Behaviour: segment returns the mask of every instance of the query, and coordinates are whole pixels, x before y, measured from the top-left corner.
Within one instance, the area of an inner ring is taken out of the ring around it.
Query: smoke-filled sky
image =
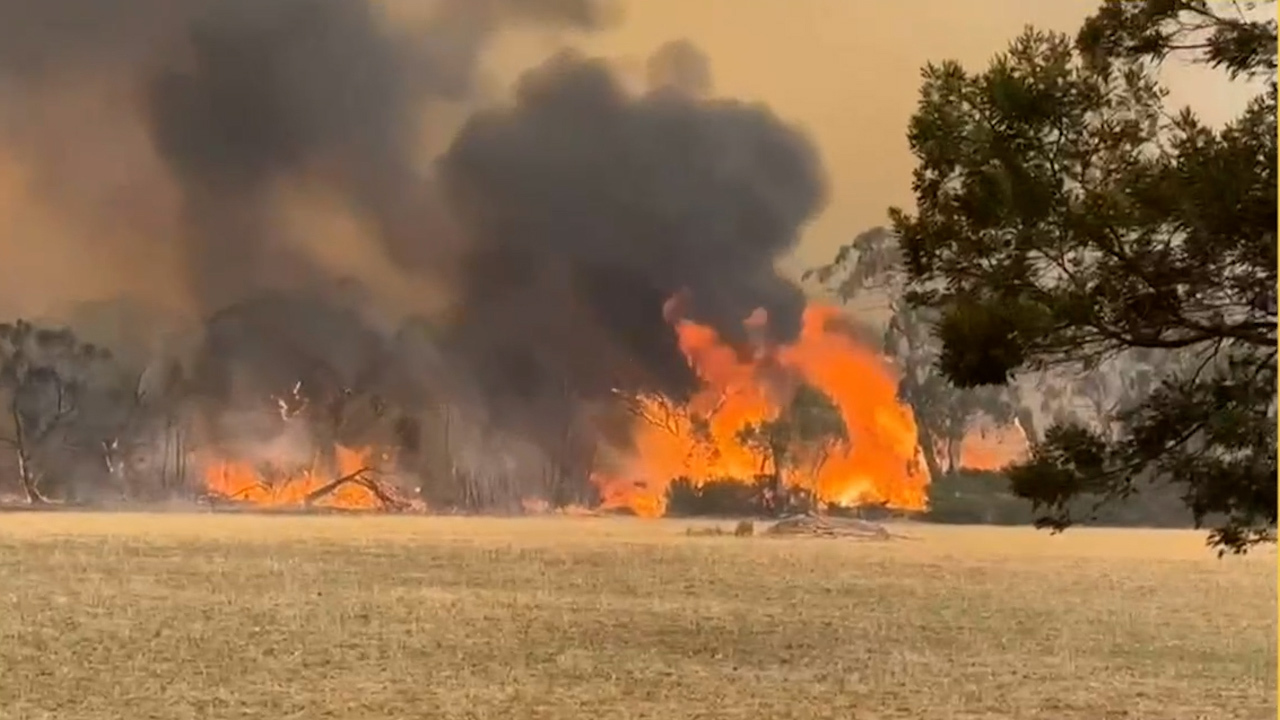
[[[1081,2],[792,0],[0,0],[0,315],[64,315],[88,301],[129,297],[137,306],[182,318],[188,335],[196,389],[229,435],[246,432],[230,406],[256,407],[300,381],[316,393],[379,392],[411,403],[446,385],[505,429],[559,454],[568,422],[618,409],[617,393],[685,396],[698,386],[671,326],[674,315],[706,325],[738,349],[796,339],[805,302],[793,271],[826,260],[838,245],[884,219],[888,205],[908,203],[912,161],[904,139],[924,63],[951,57],[978,68],[1027,24],[1072,31],[1093,7]],[[1180,93],[1222,120],[1246,95],[1175,68]],[[425,356],[396,329],[425,316],[445,370],[432,374]],[[759,308],[768,319],[750,339],[742,321]],[[160,322],[136,318],[131,348]]]
[[[665,42],[686,37],[706,53],[716,94],[767,103],[783,120],[797,124],[816,140],[829,181],[828,200],[789,265],[797,268],[825,260],[834,247],[865,227],[882,222],[887,205],[908,202],[911,162],[903,131],[915,103],[919,68],[926,61],[952,57],[976,67],[1028,23],[1070,31],[1094,8],[1090,2],[1026,2],[1022,0],[924,0],[914,3],[795,0],[783,3],[730,0],[631,0],[604,17],[592,18],[573,0],[542,0],[528,5],[557,31],[596,26],[601,32],[501,35],[487,50],[480,49],[496,13],[519,2],[473,2],[491,9],[487,18],[475,12],[436,39],[450,60],[480,52],[485,78],[461,78],[470,69],[437,62],[441,94],[453,93],[454,105],[441,102],[434,128],[418,138],[425,151],[443,148],[449,132],[484,93],[500,93],[523,71],[566,42],[613,59],[624,70],[643,77],[648,56]],[[187,279],[175,271],[177,245],[145,240],[174,232],[183,201],[173,183],[161,181],[175,170],[149,149],[148,129],[120,110],[138,101],[137,88],[126,85],[115,63],[141,63],[176,40],[164,30],[196,1],[6,0],[0,3],[0,59],[11,75],[0,80],[0,121],[11,128],[0,144],[0,309],[5,315],[48,312],[69,300],[110,296],[125,287],[177,306],[189,301]],[[270,188],[291,231],[288,243],[307,245],[315,263],[358,269],[361,275],[379,277],[383,293],[430,305],[431,293],[392,270],[400,260],[351,239],[369,234],[365,221],[335,207],[328,189],[317,183],[298,182]],[[1217,75],[1177,68],[1169,75],[1177,99],[1194,103],[1213,120],[1229,116],[1248,95],[1242,87],[1223,84]],[[35,94],[12,95],[12,86],[77,62],[85,82],[48,84]],[[384,0],[398,23],[421,22],[429,2]],[[207,222],[253,224],[254,219],[206,206]],[[379,86],[377,66],[348,67],[339,62],[327,71],[372,75],[371,93]],[[378,104],[348,97],[347,113],[375,112]],[[145,24],[129,21],[126,6],[151,18]],[[35,161],[23,147],[45,144]],[[471,80],[484,91],[469,92],[460,86]],[[529,29],[529,20],[505,26]],[[44,40],[33,28],[55,33]],[[340,112],[328,125],[344,122]],[[95,24],[110,31],[88,31]]]
[[[374,0],[62,0],[39,4],[1,0],[0,10],[0,120],[14,193],[8,253],[17,299],[54,305],[124,292],[151,308],[173,305],[206,327],[193,357],[195,386],[219,418],[229,403],[261,404],[299,380],[311,391],[407,393],[405,385],[387,386],[395,365],[422,365],[388,347],[402,319],[427,314],[452,366],[493,414],[531,436],[591,405],[614,403],[617,392],[691,393],[696,381],[676,344],[667,302],[680,295],[679,314],[706,323],[745,350],[744,317],[764,309],[775,340],[790,341],[798,333],[805,297],[776,267],[828,198],[819,152],[804,131],[762,104],[708,96],[711,72],[705,52],[685,39],[664,43],[648,54],[644,83],[627,83],[607,60],[565,48],[520,65],[511,93],[503,93],[482,62],[503,32],[546,42],[596,32],[617,21],[613,0],[436,0],[390,18]],[[61,251],[55,280],[47,263],[54,247]]]
[[[977,71],[1027,25],[1073,33],[1099,3],[1092,0],[1058,2],[1018,0],[919,0],[910,3],[867,0],[789,0],[785,2],[744,2],[740,0],[633,0],[628,7],[626,23],[588,45],[609,54],[630,57],[635,65],[651,47],[678,33],[698,44],[711,58],[717,92],[767,102],[786,118],[804,126],[816,138],[831,180],[831,201],[798,250],[796,268],[827,261],[834,248],[869,226],[883,223],[887,206],[910,203],[910,173],[913,166],[904,131],[917,100],[920,68],[927,62],[953,58]],[[1208,121],[1223,122],[1238,113],[1252,93],[1245,85],[1224,83],[1221,73],[1173,65],[1165,74],[1175,102],[1192,104]]]

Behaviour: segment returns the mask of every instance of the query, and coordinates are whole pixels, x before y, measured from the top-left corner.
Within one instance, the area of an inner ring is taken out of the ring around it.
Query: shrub
[[[930,522],[957,524],[1029,525],[1034,523],[1038,514],[1033,508],[1031,502],[1013,495],[1008,477],[996,472],[961,469],[936,479],[929,487],[929,509],[922,518]],[[1077,498],[1072,502],[1071,514],[1083,525],[1129,527],[1191,527],[1191,517],[1184,504],[1167,486],[1148,486],[1129,498],[1099,506],[1100,497],[1085,495]]]

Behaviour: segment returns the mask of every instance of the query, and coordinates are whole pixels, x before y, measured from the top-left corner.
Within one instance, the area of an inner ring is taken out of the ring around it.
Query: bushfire
[[[348,509],[382,509],[395,502],[386,489],[378,486],[368,475],[373,467],[370,459],[373,454],[371,450],[350,448],[335,446],[333,466],[317,461],[312,466],[291,472],[279,472],[259,467],[248,461],[219,460],[206,465],[204,477],[206,488],[211,496],[248,505],[268,507],[309,506]]]
[[[644,517],[663,514],[668,485],[681,476],[697,484],[712,480],[740,479],[747,483],[761,473],[767,463],[759,451],[740,440],[743,427],[776,418],[799,382],[819,389],[837,405],[849,439],[807,472],[786,473],[785,483],[810,489],[820,501],[839,504],[880,503],[900,509],[922,509],[926,503],[925,490],[930,478],[919,451],[916,427],[911,410],[897,400],[897,381],[887,361],[838,328],[839,310],[813,305],[805,311],[801,334],[793,344],[775,348],[760,344],[753,358],[744,360],[710,328],[685,319],[673,319],[683,352],[705,386],[685,407],[676,407],[656,398],[639,398],[634,433],[634,452],[618,467],[595,475],[606,507],[625,507]],[[768,321],[761,312],[748,320],[748,329]]]
[[[762,331],[767,318],[761,311],[745,321],[754,343],[754,355],[745,359],[712,329],[676,315],[676,301],[666,308],[686,359],[702,381],[702,389],[687,403],[680,406],[660,397],[631,398],[635,414],[630,451],[592,474],[605,509],[627,509],[646,518],[664,514],[669,485],[679,477],[698,485],[714,480],[750,483],[772,470],[784,484],[810,491],[821,503],[842,505],[881,504],[904,510],[924,510],[930,476],[921,454],[913,411],[897,399],[897,376],[889,361],[853,337],[835,307],[811,306],[805,310],[800,335],[793,344],[771,347]],[[277,507],[289,506],[352,509],[403,509],[420,504],[403,500],[392,486],[377,480],[377,450],[336,446],[328,461],[315,460],[310,466],[284,471],[249,461],[218,459],[205,465],[204,482],[209,496],[242,505]],[[776,420],[803,384],[816,389],[832,402],[844,426],[841,441],[826,448],[817,461],[780,470],[758,443],[744,442],[743,429]],[[975,429],[957,448],[959,465],[974,469],[997,469],[1025,453],[1026,440],[1019,427]],[[544,500],[529,497],[524,504],[527,511],[546,505]]]

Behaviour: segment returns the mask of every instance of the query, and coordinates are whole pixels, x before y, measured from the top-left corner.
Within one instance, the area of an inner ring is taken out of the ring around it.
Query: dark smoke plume
[[[692,298],[691,317],[716,327],[728,340],[745,341],[742,321],[758,307],[767,310],[776,339],[793,339],[804,302],[800,289],[777,273],[774,262],[793,247],[801,227],[821,207],[824,186],[817,156],[807,139],[762,107],[723,100],[702,100],[668,83],[641,97],[629,97],[604,63],[565,52],[526,74],[518,85],[515,107],[479,113],[463,128],[440,163],[449,198],[469,233],[457,341],[481,363],[480,372],[503,393],[525,394],[542,379],[566,372],[582,392],[595,396],[613,387],[681,393],[693,382],[662,309],[665,302],[680,291]]]
[[[425,397],[405,380],[414,362],[394,357],[394,319],[377,323],[344,280],[298,245],[282,240],[275,212],[280,181],[319,180],[371,226],[387,257],[406,276],[449,286],[455,307],[436,343],[457,376],[474,382],[491,421],[551,449],[557,426],[587,405],[607,404],[615,390],[686,394],[695,384],[663,308],[678,293],[687,316],[711,325],[730,341],[746,344],[742,321],[758,307],[767,310],[773,340],[788,340],[797,333],[804,297],[773,267],[824,202],[824,180],[814,146],[762,106],[708,98],[712,86],[708,60],[690,42],[672,42],[654,55],[648,68],[650,90],[637,96],[626,91],[604,62],[562,52],[519,81],[513,105],[475,112],[433,167],[417,166],[418,149],[439,105],[476,101],[477,71],[488,40],[510,25],[590,32],[613,19],[612,6],[595,0],[434,0],[429,22],[411,29],[391,27],[375,3],[360,0],[0,0],[0,127],[35,169],[51,168],[50,192],[74,206],[80,163],[45,126],[14,120],[13,106],[40,103],[51,87],[121,87],[165,175],[175,182],[180,210],[176,233],[151,242],[177,244],[187,287],[208,327],[194,368],[203,393],[216,400],[267,396],[300,379],[336,387],[367,386],[409,397]],[[154,189],[139,185],[129,202],[145,204]],[[88,127],[95,118],[70,117],[65,127]]]
[[[608,19],[607,7],[594,0],[430,0],[431,22],[399,34],[390,29],[378,5],[362,0],[81,0],[0,0],[0,88],[9,87],[5,104],[39,104],[47,87],[125,84],[141,101],[137,110],[162,161],[179,183],[185,236],[166,240],[181,243],[191,290],[206,313],[267,288],[323,283],[310,259],[282,243],[270,219],[272,183],[281,179],[318,175],[341,190],[355,209],[372,217],[393,259],[426,265],[442,258],[430,248],[446,245],[447,223],[429,186],[413,163],[422,123],[433,102],[465,100],[472,95],[477,65],[487,41],[499,28],[516,23],[589,30]],[[17,137],[39,154],[33,165],[55,167],[67,138],[41,137],[38,126]],[[74,163],[51,187],[77,173]]]
[[[154,79],[149,86],[150,116],[157,146],[183,184],[194,238],[191,261],[198,297],[211,308],[278,283],[313,284],[324,279],[309,277],[308,260],[294,253],[278,259],[266,254],[282,251],[262,216],[272,180],[322,171],[345,192],[355,207],[376,220],[393,259],[420,263],[442,258],[428,248],[445,244],[447,231],[431,189],[412,165],[423,103],[467,97],[484,40],[506,19],[589,25],[595,20],[587,0],[491,1],[449,0],[440,4],[420,46],[390,37],[370,4],[347,0],[220,0],[189,23],[189,62]],[[274,273],[268,278],[245,273],[245,268]],[[274,275],[286,269],[296,277]]]
[[[651,90],[669,87],[697,96],[705,96],[711,93],[713,84],[709,59],[698,47],[688,40],[677,40],[666,43],[653,53],[647,64],[648,83]]]

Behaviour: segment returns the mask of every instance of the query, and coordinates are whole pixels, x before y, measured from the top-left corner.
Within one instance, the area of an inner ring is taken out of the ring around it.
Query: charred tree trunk
[[[161,453],[159,484],[162,494],[166,496],[171,495],[172,491],[169,472],[171,459],[174,452],[174,424],[171,416],[166,416]]]
[[[174,442],[175,450],[175,486],[185,490],[189,490],[187,483],[187,456],[185,446],[185,434],[181,425],[176,425],[175,430]]]

